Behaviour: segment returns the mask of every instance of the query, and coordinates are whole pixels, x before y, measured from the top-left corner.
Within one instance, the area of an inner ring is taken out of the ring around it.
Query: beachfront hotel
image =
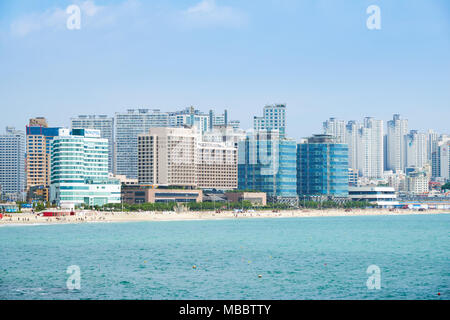
[[[99,130],[80,129],[61,129],[59,135],[55,137],[52,144],[51,165],[51,178],[50,199],[52,203],[62,207],[74,208],[82,205],[95,206],[100,206],[111,203],[121,203],[121,185],[119,181],[108,177],[108,140],[101,138],[101,134]]]
[[[267,193],[269,202],[279,202],[296,204],[298,199],[297,197],[296,154],[296,142],[291,139],[281,138],[278,130],[261,130],[253,132],[248,132],[244,140],[239,142],[238,178],[238,190],[254,190]]]
[[[237,149],[233,143],[202,141],[202,136],[195,127],[187,128],[151,128],[148,133],[139,135],[138,142],[138,180],[141,185],[176,186],[206,189],[235,189],[237,185]]]
[[[23,131],[18,131],[11,127],[7,127],[5,133],[0,135],[0,191],[1,195],[0,200],[7,200],[12,201],[23,200],[23,195],[25,188],[25,135]]]
[[[347,144],[341,143],[335,143],[336,139],[330,135],[315,135],[307,139],[307,142],[298,144],[297,153],[297,190],[299,195],[316,196],[347,197],[348,195],[349,176],[348,171],[348,148]]]

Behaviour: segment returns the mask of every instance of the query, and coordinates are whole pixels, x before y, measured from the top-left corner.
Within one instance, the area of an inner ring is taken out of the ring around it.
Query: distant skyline
[[[70,118],[83,114],[105,114],[110,116],[128,109],[146,108],[173,111],[193,105],[204,112],[213,109],[218,113],[228,109],[230,119],[240,120],[242,129],[253,127],[253,116],[260,116],[265,104],[283,103],[287,105],[287,136],[297,139],[322,132],[322,122],[331,117],[360,121],[367,116],[387,121],[397,112],[409,121],[409,128],[424,131],[431,128],[440,133],[450,133],[448,122],[450,118],[450,2],[446,0],[362,0],[358,1],[336,0],[274,0],[252,1],[222,0],[157,0],[151,1],[136,0],[86,1],[44,0],[40,1],[2,0],[0,6],[0,133],[9,125],[23,131],[30,117],[45,116],[50,126],[70,126]],[[81,30],[67,30],[65,8],[72,4],[78,5],[82,8]],[[366,8],[375,4],[381,8],[381,30],[368,30]]]

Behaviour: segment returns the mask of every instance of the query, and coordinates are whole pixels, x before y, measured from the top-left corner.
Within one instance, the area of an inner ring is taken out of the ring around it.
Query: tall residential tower
[[[18,131],[11,127],[7,127],[5,134],[0,134],[0,186],[1,200],[11,200],[15,201],[19,200],[23,200],[23,197],[25,189],[25,135],[23,131]]]

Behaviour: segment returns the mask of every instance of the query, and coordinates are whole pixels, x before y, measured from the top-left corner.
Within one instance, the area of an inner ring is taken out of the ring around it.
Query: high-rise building
[[[228,126],[229,121],[228,117],[228,113],[227,110],[224,110],[224,113],[220,115],[216,115],[213,110],[211,110],[209,111],[210,119],[210,130],[217,126]]]
[[[394,114],[393,119],[387,122],[387,150],[386,148],[387,156],[387,169],[395,171],[400,170],[405,170],[406,164],[406,149],[405,144],[406,142],[405,137],[408,132],[408,119],[402,119],[399,114]]]
[[[254,131],[267,130],[278,130],[280,138],[284,138],[286,134],[286,105],[282,104],[276,104],[274,105],[268,105],[264,107],[263,112],[263,116],[259,117],[255,116],[254,119]]]
[[[321,196],[344,197],[348,196],[349,181],[348,158],[348,148],[347,144],[341,143],[337,143],[334,137],[330,135],[315,135],[306,141],[308,142],[298,144],[297,149],[297,191],[299,196]]]
[[[433,153],[436,151],[438,138],[439,138],[439,134],[431,129],[427,131],[427,158],[429,162],[430,164],[431,162]]]
[[[345,121],[336,119],[337,118],[330,118],[330,119],[324,122],[323,124],[324,134],[333,136],[336,140],[336,143],[346,143],[346,128]]]
[[[369,178],[382,178],[384,170],[384,146],[383,121],[374,119],[370,117],[366,117],[360,132],[360,141],[358,145],[358,155],[359,159],[358,164],[358,168],[361,176]]]
[[[440,166],[440,177],[448,181],[450,180],[450,142],[447,142],[447,144],[443,144],[439,146]]]
[[[437,178],[441,179],[445,181],[450,179],[450,136],[442,135],[438,140],[435,153],[433,151],[432,164],[432,177],[436,179]]]
[[[374,119],[370,117],[366,117],[362,124],[352,120],[345,125],[344,121],[331,118],[327,121],[323,123],[324,133],[335,138],[335,143],[346,143],[349,151],[348,162],[349,168],[357,172],[359,176],[371,179],[373,178],[377,179],[383,177],[384,165],[384,148],[383,121]]]
[[[238,150],[234,143],[200,141],[197,145],[197,155],[196,168],[198,179],[198,187],[202,189],[212,189],[231,190],[237,188],[238,177],[237,154]]]
[[[99,130],[87,129],[73,129],[71,132],[67,129],[61,129],[58,136],[53,138],[52,145],[51,170],[51,179],[50,198],[51,202],[59,206],[72,208],[83,205],[94,206],[102,206],[109,203],[121,203],[121,186],[119,180],[108,178],[108,139],[101,139],[101,134]]]
[[[114,147],[115,149],[114,140],[114,118],[110,117],[106,115],[80,115],[76,118],[71,118],[71,129],[91,129],[100,130],[101,134],[101,137],[108,140],[108,170],[110,173],[114,173]]]
[[[360,145],[360,136],[362,128],[362,125],[352,120],[347,123],[345,129],[345,139],[342,143],[347,143],[349,152],[349,168],[350,168],[359,175],[358,164],[358,152],[362,152]]]
[[[279,130],[260,130],[253,132],[248,132],[246,138],[239,142],[239,161],[238,188],[241,190],[255,190],[261,192],[266,192],[271,202],[283,202],[291,204],[296,204],[298,200],[296,186],[297,186],[296,163],[296,143],[293,139],[280,138]]]
[[[25,188],[25,135],[23,131],[18,131],[11,127],[7,127],[5,134],[0,134],[0,190],[2,200],[13,200],[11,201],[23,200]]]
[[[425,165],[429,163],[428,159],[427,150],[427,135],[423,133],[420,133],[416,130],[411,130],[410,133],[405,136],[406,142],[405,141],[406,153],[406,167],[410,167],[421,168],[425,166]]]
[[[27,189],[38,187],[43,194],[42,198],[47,202],[49,199],[49,192],[51,169],[51,144],[54,137],[58,136],[60,128],[52,127],[48,127],[46,120],[42,117],[38,118],[30,119],[29,124],[26,128],[26,185]]]
[[[150,128],[157,127],[169,127],[169,114],[157,110],[141,109],[137,110],[133,109],[129,109],[124,113],[116,113],[115,118],[115,143],[116,141],[115,160],[116,174],[127,176],[129,178],[138,178],[138,134],[147,133]]]
[[[233,142],[222,142],[203,141],[202,136],[195,127],[189,128],[151,128],[148,133],[139,135],[138,140],[138,176],[140,185],[178,186],[207,189],[221,189],[228,190],[237,188],[237,149]]]
[[[116,113],[115,124],[115,173],[121,175],[125,175],[130,178],[137,178],[137,146],[138,140],[137,138],[139,134],[147,133],[150,128],[163,127],[194,127],[199,134],[212,130],[216,126],[226,126],[228,122],[228,114],[226,109],[222,115],[215,115],[212,110],[207,114],[200,111],[192,106],[179,111],[173,112],[162,112],[158,109],[154,110],[142,109],[137,110],[131,109],[124,113]]]

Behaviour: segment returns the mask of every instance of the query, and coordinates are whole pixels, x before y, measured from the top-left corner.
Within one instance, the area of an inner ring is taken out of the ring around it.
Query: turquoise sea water
[[[347,217],[264,219],[209,221],[116,223],[85,224],[81,225],[7,226],[0,227],[0,299],[450,299],[450,215],[418,215],[411,216]],[[67,266],[78,265],[81,271],[81,289],[73,291],[66,289]],[[369,276],[366,272],[368,266],[374,264],[381,268],[381,290],[368,290],[366,283]]]

